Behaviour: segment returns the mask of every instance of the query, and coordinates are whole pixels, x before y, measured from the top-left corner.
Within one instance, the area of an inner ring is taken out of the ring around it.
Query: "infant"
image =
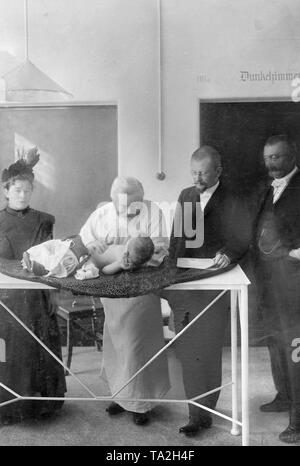
[[[84,246],[80,236],[79,235],[65,240],[51,240],[32,247],[23,254],[22,264],[23,268],[28,270],[39,276],[63,278],[71,275],[75,273],[75,278],[80,280],[99,277],[99,269],[105,274],[113,274],[125,270],[132,270],[141,266],[151,259],[154,252],[154,245],[151,238],[142,236],[129,239],[126,244],[122,245],[115,244],[107,245],[105,251],[100,253],[96,241]]]

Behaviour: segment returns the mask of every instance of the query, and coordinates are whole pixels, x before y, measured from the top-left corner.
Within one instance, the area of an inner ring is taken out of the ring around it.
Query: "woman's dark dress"
[[[37,341],[0,305],[0,367],[0,381],[20,395],[33,396],[63,397],[66,390],[64,371],[62,367]],[[21,260],[24,251],[35,245],[52,238],[53,225],[55,220],[51,215],[28,208],[22,211],[14,211],[8,207],[0,212],[0,258]],[[60,337],[55,313],[55,309],[49,290],[0,290],[0,298],[43,342],[53,352],[61,359],[61,352]],[[32,401],[19,401],[0,407],[0,422],[15,422],[28,418],[33,418],[50,414],[62,406],[63,401]],[[0,404],[14,397],[0,386]]]

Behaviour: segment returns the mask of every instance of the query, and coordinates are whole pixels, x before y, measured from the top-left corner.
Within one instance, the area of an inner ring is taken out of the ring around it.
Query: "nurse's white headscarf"
[[[140,181],[133,177],[117,177],[113,182],[111,188],[111,197],[112,199],[115,195],[123,193],[136,195],[137,199],[142,201],[144,196],[144,190],[142,185]]]

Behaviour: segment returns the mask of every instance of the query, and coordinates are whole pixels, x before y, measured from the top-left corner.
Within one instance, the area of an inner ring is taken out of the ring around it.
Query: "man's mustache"
[[[278,167],[269,167],[268,170],[269,173],[281,171],[282,170]]]

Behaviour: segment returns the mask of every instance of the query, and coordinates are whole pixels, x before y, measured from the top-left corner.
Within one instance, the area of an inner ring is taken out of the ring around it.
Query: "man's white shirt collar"
[[[200,202],[202,211],[204,211],[205,208],[208,202],[218,187],[220,183],[219,180],[216,184],[208,188],[202,193],[200,193]]]
[[[279,198],[290,181],[291,179],[298,171],[299,170],[297,166],[295,166],[293,170],[284,177],[280,178],[274,179],[271,184],[272,185],[274,189],[273,196],[273,203],[276,203]]]

